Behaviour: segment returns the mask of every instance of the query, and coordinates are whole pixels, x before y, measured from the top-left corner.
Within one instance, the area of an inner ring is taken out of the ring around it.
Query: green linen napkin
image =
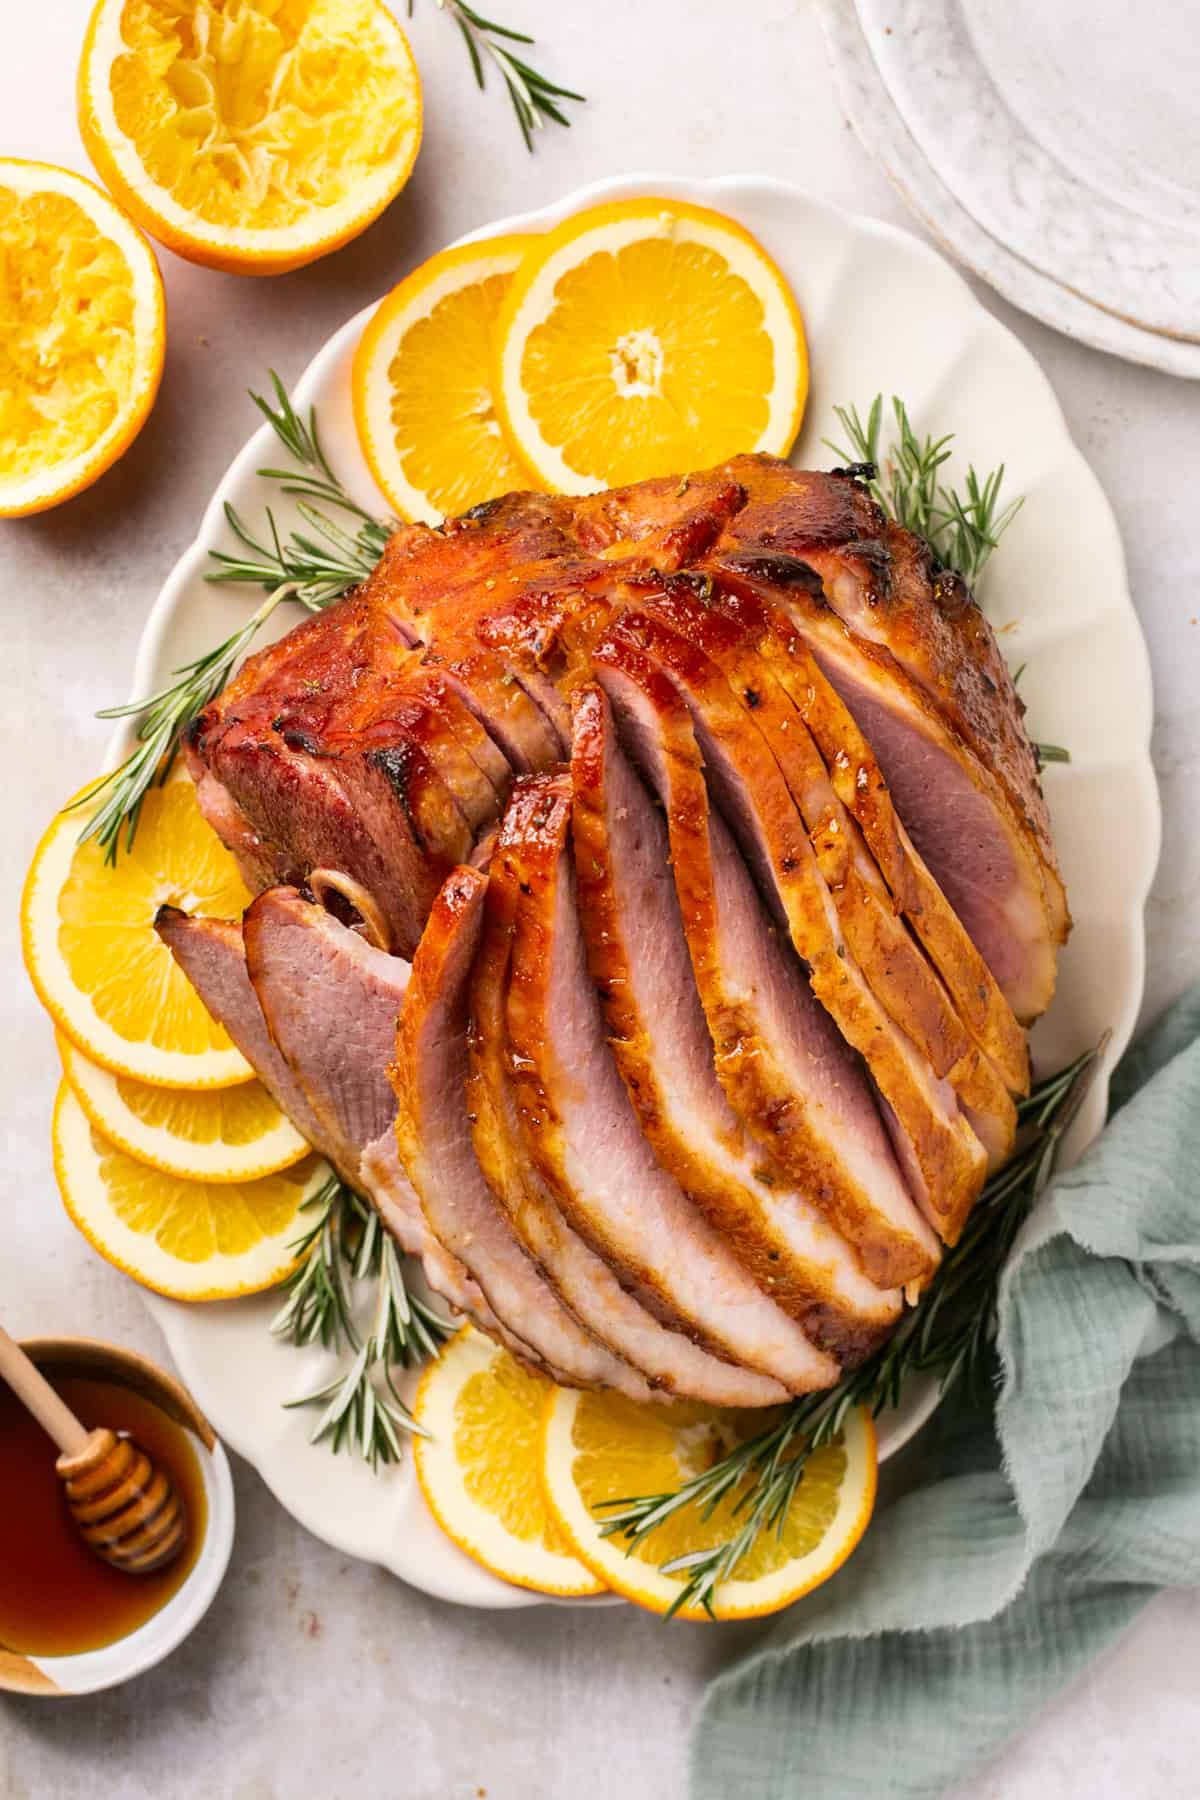
[[[1114,1079],[1109,1125],[1079,1164],[1056,1180],[1018,1242],[1000,1293],[1000,1384],[993,1411],[952,1394],[922,1438],[919,1485],[879,1513],[845,1570],[783,1617],[764,1645],[713,1683],[704,1701],[692,1749],[693,1800],[935,1796],[995,1750],[1123,1631],[1158,1589],[1200,1583],[1200,993],[1199,988],[1180,1001],[1124,1059]]]

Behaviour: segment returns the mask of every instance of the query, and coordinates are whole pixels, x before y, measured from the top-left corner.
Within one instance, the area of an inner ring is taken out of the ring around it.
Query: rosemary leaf
[[[341,598],[371,574],[395,525],[373,517],[357,503],[334,474],[320,442],[314,410],[306,421],[297,413],[277,373],[269,371],[272,399],[252,392],[250,397],[298,467],[259,469],[259,476],[277,483],[283,493],[296,499],[299,514],[313,535],[297,532],[282,537],[271,509],[266,510],[266,536],[256,536],[227,501],[224,515],[241,552],[209,551],[214,565],[204,579],[216,583],[250,584],[266,590],[267,598],[241,627],[215,649],[176,670],[167,686],[148,699],[100,711],[100,719],[135,718],[135,747],[124,761],[75,805],[96,804],[81,832],[80,841],[96,838],[110,864],[132,844],[146,793],[170,774],[186,727],[223,688],[263,625],[282,601],[294,601],[313,612]],[[350,531],[321,509],[331,507],[352,522]]]
[[[1052,1175],[1060,1145],[1082,1103],[1106,1040],[1039,1084],[1019,1107],[1020,1130],[1014,1158],[988,1182],[958,1243],[948,1251],[926,1294],[902,1319],[892,1337],[861,1366],[847,1374],[834,1389],[792,1402],[777,1421],[674,1490],[601,1502],[594,1510],[605,1515],[601,1535],[622,1538],[627,1554],[640,1548],[665,1521],[694,1506],[702,1519],[711,1518],[718,1504],[736,1494],[730,1516],[738,1525],[720,1545],[663,1561],[661,1571],[685,1575],[668,1615],[699,1606],[712,1613],[716,1589],[730,1577],[764,1531],[781,1531],[811,1453],[838,1435],[852,1406],[868,1406],[875,1416],[898,1405],[906,1378],[913,1373],[937,1374],[944,1392],[958,1380],[980,1390],[993,1376],[999,1282],[1019,1230]]]
[[[151,787],[164,783],[173,768],[183,731],[194,717],[223,689],[236,663],[279,603],[293,594],[293,587],[285,581],[275,588],[248,621],[218,647],[176,670],[169,685],[146,700],[103,709],[96,716],[103,719],[137,718],[136,747],[119,767],[104,778],[71,806],[91,805],[101,800],[80,831],[80,843],[96,838],[108,863],[115,864],[124,833],[124,848],[131,847],[144,799]]]
[[[863,478],[873,497],[887,515],[928,542],[942,566],[958,572],[970,587],[977,584],[994,549],[1024,502],[1022,497],[1001,506],[1000,499],[1005,472],[1003,463],[981,479],[973,466],[968,467],[962,491],[942,484],[939,473],[951,455],[954,434],[919,439],[903,401],[892,396],[892,437],[885,446],[883,439],[883,395],[876,394],[864,422],[856,406],[834,408],[847,445],[824,439],[825,446]]]
[[[433,1355],[454,1327],[407,1290],[402,1262],[373,1209],[333,1173],[306,1205],[316,1216],[293,1247],[299,1262],[285,1284],[286,1298],[270,1324],[272,1333],[298,1346],[319,1343],[327,1349],[351,1351],[350,1362],[327,1383],[286,1403],[289,1408],[318,1406],[322,1409],[310,1434],[310,1442],[327,1442],[335,1452],[346,1448],[363,1457],[373,1469],[399,1460],[404,1435],[424,1434],[395,1390],[393,1368],[409,1368]],[[371,1327],[364,1339],[354,1325],[351,1294],[353,1282],[375,1281],[376,1288]]]
[[[548,120],[568,128],[571,122],[556,102],[561,99],[584,104],[585,95],[555,83],[516,54],[508,45],[534,46],[535,40],[528,34],[486,17],[464,0],[437,0],[438,8],[453,19],[464,41],[477,87],[486,88],[485,58],[493,64],[503,81],[525,146],[531,152],[534,147],[533,133],[543,127]]]

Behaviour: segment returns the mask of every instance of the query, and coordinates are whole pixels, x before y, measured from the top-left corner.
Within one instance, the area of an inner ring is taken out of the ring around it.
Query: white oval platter
[[[843,108],[867,150],[878,160],[914,212],[951,252],[1015,305],[1081,342],[1176,375],[1200,379],[1200,184],[1190,43],[1176,57],[1162,55],[1162,38],[1142,14],[1108,0],[1100,10],[1080,0],[1049,8],[1039,0],[920,0],[895,6],[875,0],[816,0]],[[1114,83],[1138,103],[1107,104]],[[1141,57],[1151,57],[1149,88],[1136,74]],[[1152,0],[1151,13],[1166,14],[1173,0]],[[1164,103],[1145,103],[1152,89]]]
[[[1076,925],[1061,966],[1059,998],[1035,1034],[1035,1054],[1042,1069],[1057,1067],[1110,1030],[1104,1065],[1067,1147],[1077,1154],[1103,1119],[1108,1071],[1134,1028],[1143,986],[1143,908],[1157,857],[1160,808],[1148,750],[1153,703],[1146,651],[1127,588],[1122,549],[1108,503],[1070,436],[1048,381],[1019,342],[983,309],[947,262],[907,233],[821,204],[795,188],[757,177],[703,181],[654,173],[591,186],[541,211],[508,219],[474,235],[546,229],[580,206],[611,198],[659,192],[723,209],[755,233],[775,256],[798,296],[809,331],[814,382],[796,461],[828,467],[823,437],[836,436],[835,403],[867,405],[876,391],[904,396],[919,430],[952,431],[980,469],[1004,461],[1011,492],[1027,499],[983,586],[982,599],[1013,664],[1025,663],[1022,686],[1035,736],[1071,747],[1073,762],[1047,770],[1047,792]],[[329,1363],[324,1351],[284,1348],[267,1333],[273,1299],[191,1306],[146,1296],[183,1377],[220,1435],[255,1466],[284,1506],[315,1535],[446,1600],[497,1609],[538,1603],[475,1566],[442,1536],[424,1507],[409,1462],[378,1474],[306,1441],[312,1415],[282,1405],[319,1385]],[[229,501],[248,522],[260,521],[268,503],[286,520],[277,489],[255,471],[280,461],[279,446],[264,427],[236,459],[210,503],[195,543],[173,570],[149,617],[137,660],[133,694],[149,694],[176,668],[231,633],[255,603],[248,591],[204,583],[208,550],[233,547],[223,508]],[[349,396],[348,365],[370,308],[349,321],[318,353],[294,391],[300,408],[316,405],[325,448],[335,469],[365,506],[386,512],[357,447]],[[912,1386],[898,1411],[881,1420],[881,1453],[890,1456],[927,1418],[937,1399],[928,1383]],[[276,615],[280,632],[296,621]]]

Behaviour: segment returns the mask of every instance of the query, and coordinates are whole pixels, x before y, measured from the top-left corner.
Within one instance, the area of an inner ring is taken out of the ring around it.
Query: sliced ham
[[[864,1275],[852,1251],[808,1195],[780,1178],[732,1110],[716,1075],[711,1040],[692,972],[663,820],[617,744],[610,709],[601,689],[591,688],[577,697],[572,767],[574,856],[579,902],[592,976],[604,1006],[609,1042],[644,1134],[658,1158],[769,1295],[802,1325],[812,1340],[847,1366],[863,1359],[895,1323],[903,1304],[898,1290],[881,1291]]]
[[[773,927],[729,831],[709,805],[702,764],[689,710],[675,687],[636,646],[614,636],[596,649],[596,676],[612,704],[622,742],[666,812],[674,874],[693,970],[714,1046],[717,1074],[734,1110],[792,1183],[815,1198],[827,1196],[828,1219],[855,1247],[869,1276],[885,1289],[927,1277],[939,1259],[937,1240],[908,1192],[860,1065],[817,1000],[783,933]],[[847,1179],[832,1184],[829,1176],[831,1143],[847,1171]]]
[[[190,914],[171,906],[161,906],[155,918],[155,930],[189,980],[210,1014],[221,1024],[276,1103],[308,1143],[333,1162],[344,1179],[350,1181],[355,1159],[351,1146],[326,1135],[293,1072],[271,1038],[247,970],[241,923]]]
[[[716,581],[709,602],[735,630],[741,645],[754,651],[805,722],[820,753],[839,802],[857,823],[894,899],[945,982],[963,1021],[1012,1094],[1023,1095],[1029,1087],[1029,1058],[1025,1034],[983,958],[913,844],[896,813],[888,786],[870,745],[785,611],[771,600],[769,588],[757,593],[743,578],[732,587]]]
[[[468,867],[453,871],[438,895],[416,955],[396,1034],[393,1082],[399,1105],[395,1127],[400,1155],[429,1224],[446,1250],[464,1264],[483,1290],[496,1317],[524,1341],[560,1383],[612,1387],[637,1400],[650,1397],[646,1382],[583,1328],[563,1306],[518,1241],[483,1178],[473,1150],[465,1106],[467,983],[481,928],[486,878]]]
[[[582,497],[507,494],[439,527],[403,526],[364,586],[255,656],[197,719],[184,749],[202,808],[256,889],[303,884],[388,950],[412,956],[440,888],[457,865],[487,871],[514,777],[553,771],[572,750],[573,699],[598,681],[616,710],[619,734],[664,807],[686,955],[712,1053],[705,1087],[683,1088],[654,1027],[637,1044],[675,1109],[672,1125],[644,1099],[630,1114],[656,1170],[692,1183],[692,1217],[736,1243],[742,1274],[787,1300],[778,1315],[825,1350],[853,1357],[859,1302],[847,1285],[824,1312],[798,1225],[800,1195],[849,1246],[887,1307],[897,1287],[929,1279],[944,1241],[954,1242],[987,1170],[1007,1157],[1029,1072],[1023,1028],[1047,1006],[1069,921],[1022,709],[991,630],[961,582],[936,566],[926,546],[886,519],[851,472],[801,472],[774,458],[745,456],[709,471]],[[690,1392],[664,1342],[699,1336],[708,1371],[772,1386],[775,1367],[687,1322],[634,1257],[583,1226],[578,1184],[517,1154],[537,1131],[521,1074],[484,1057],[506,1173],[488,1166],[487,1194],[546,1273],[546,1288],[636,1380]],[[387,1135],[350,1146],[355,1167],[378,1188],[400,1178]],[[494,974],[508,1029],[521,985],[516,960]],[[725,1187],[712,1183],[713,1141],[740,1160]],[[656,1306],[656,1339],[631,1347]],[[663,876],[634,898],[659,906]],[[343,966],[352,988],[366,968],[353,956]],[[618,1328],[607,1303],[630,1306]]]
[[[799,813],[768,747],[718,671],[697,649],[644,614],[629,614],[607,641],[633,646],[674,683],[688,707],[709,790],[735,837],[781,930],[786,931],[807,972],[811,989],[848,1044],[861,1055],[883,1101],[884,1116],[918,1203],[940,1234],[953,1239],[986,1176],[986,1153],[961,1112],[949,1082],[937,1075],[910,1036],[892,1020],[851,950]]]
[[[492,1322],[481,1293],[427,1231],[416,1197],[396,1159],[390,1112],[386,1126],[374,1140],[363,1135],[373,1109],[356,1106],[348,1117],[325,1097],[319,1056],[325,1037],[322,1006],[330,1006],[330,970],[336,1009],[367,1013],[383,991],[382,1018],[393,1018],[407,975],[407,966],[388,958],[397,992],[376,980],[356,995],[353,982],[326,952],[318,952],[327,982],[323,991],[319,980],[310,997],[316,1011],[306,1020],[301,1014],[295,1048],[301,1053],[299,1074],[272,1036],[247,968],[242,927],[234,922],[191,916],[165,906],[156,917],[156,929],[214,1017],[219,1020],[277,1103],[304,1137],[332,1163],[346,1184],[367,1194],[400,1248],[419,1257],[431,1287],[454,1306],[472,1314],[486,1329]],[[335,943],[360,942],[323,913],[315,928],[332,934]],[[350,975],[362,973],[364,964],[351,952]],[[360,1085],[370,1086],[372,1071],[360,1075]],[[360,1031],[359,1049],[370,1035]],[[344,1073],[338,1091],[347,1091]],[[303,966],[290,954],[293,967]]]
[[[1045,877],[1036,839],[991,768],[957,736],[933,702],[886,650],[856,635],[822,600],[819,577],[802,561],[739,551],[713,558],[713,575],[725,586],[767,593],[784,609],[873,750],[899,816],[924,861],[988,965],[1017,1018],[1025,1023],[1046,1009],[1053,994],[1057,948],[1064,929],[1047,912]]]
[[[717,710],[736,741],[740,721],[704,663],[719,670],[741,713],[741,732],[766,740],[813,845],[817,873],[832,899],[848,950],[896,1028],[910,1037],[937,1077],[948,1080],[992,1167],[998,1167],[1012,1148],[1017,1117],[1003,1073],[982,1053],[937,972],[906,925],[852,815],[845,808],[805,720],[776,675],[776,664],[744,635],[736,620],[720,611],[708,584],[689,576],[679,578],[644,608],[660,627],[685,640],[695,654],[667,653],[689,690],[716,695]],[[997,1046],[1010,1079],[1028,1070],[1023,1033],[993,983],[996,1014],[1012,1029]],[[945,1235],[954,1235],[965,1214],[961,1206],[956,1220],[940,1219]],[[837,703],[817,670],[809,671]],[[977,992],[972,1007],[981,1010]],[[942,910],[954,918],[943,899]]]
[[[927,697],[953,732],[995,775],[1038,862],[1049,930],[1058,942],[1070,923],[1033,749],[1023,723],[1024,709],[993,633],[961,577],[936,565],[928,544],[883,515],[860,483],[839,472],[824,476],[754,459],[746,504],[728,524],[719,546],[800,558],[820,577],[824,600],[856,636],[883,649]]]
[[[477,1159],[490,1186],[517,1236],[565,1303],[587,1328],[662,1391],[718,1405],[758,1406],[783,1400],[788,1390],[771,1378],[712,1356],[683,1333],[668,1328],[623,1287],[612,1269],[573,1229],[525,1149],[509,1072],[510,1052],[506,1016],[512,944],[521,875],[513,856],[500,846],[491,860],[483,933],[472,971],[469,996],[467,1107]]]
[[[570,777],[563,775],[524,778],[514,791],[501,832],[501,850],[514,856],[520,871],[507,1015],[513,1086],[527,1150],[570,1221],[645,1305],[671,1327],[687,1331],[709,1351],[772,1377],[795,1393],[824,1387],[836,1378],[837,1362],[816,1348],[798,1325],[761,1293],[726,1246],[655,1159],[640,1129],[605,1039],[603,1015],[588,972],[569,851]]]

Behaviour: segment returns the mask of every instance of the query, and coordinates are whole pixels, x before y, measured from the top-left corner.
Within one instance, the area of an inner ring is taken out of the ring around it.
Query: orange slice
[[[141,233],[93,183],[67,171],[39,163],[0,158],[0,517],[24,515],[50,508],[90,485],[125,452],[151,411],[164,365],[165,317],[162,284],[153,251]]]
[[[762,246],[735,221],[717,212],[664,197],[613,202],[578,213],[536,241],[514,277],[497,326],[496,396],[503,430],[540,485],[572,495],[713,465],[738,452],[788,453],[798,432],[808,387],[807,351],[799,309],[783,275]]]
[[[525,469],[510,449],[498,422],[492,389],[496,320],[513,275],[537,237],[518,234],[457,247],[434,256],[400,283],[381,304],[365,330],[353,362],[353,404],[362,447],[379,486],[399,515],[432,524],[525,483]]]
[[[450,1340],[422,1376],[413,1412],[417,1422],[428,1435],[414,1439],[415,1468],[424,1497],[442,1529],[472,1559],[509,1582],[547,1594],[579,1596],[601,1592],[604,1585],[572,1556],[547,1509],[539,1478],[541,1414],[552,1385],[468,1324]]]
[[[98,0],[87,32],[78,75],[79,125],[88,154],[117,201],[154,237],[188,260],[230,272],[272,274],[294,269],[336,249],[363,231],[404,187],[419,148],[422,118],[420,81],[406,37],[382,0]]]
[[[57,1036],[65,1077],[91,1123],[106,1139],[137,1160],[182,1179],[219,1183],[251,1181],[292,1165],[307,1154],[309,1146],[259,1082],[253,1081],[226,1088],[194,1091],[151,1086],[105,1070],[78,1051],[62,1033]]]
[[[329,1168],[314,1155],[276,1174],[235,1185],[182,1180],[136,1161],[96,1132],[65,1080],[60,1088],[53,1123],[54,1166],[64,1204],[71,1219],[100,1255],[144,1286],[168,1296],[188,1300],[226,1299],[260,1291],[281,1282],[295,1267],[294,1244],[304,1231],[300,1211],[329,1177]]]
[[[674,1491],[731,1448],[764,1430],[779,1415],[752,1411],[731,1412],[693,1403],[640,1406],[614,1394],[552,1389],[543,1420],[542,1479],[552,1515],[577,1557],[613,1590],[654,1613],[665,1614],[678,1597],[683,1575],[662,1573],[661,1564],[692,1552],[715,1548],[735,1536],[746,1515],[735,1510],[744,1488],[735,1487],[706,1519],[694,1503],[673,1514],[628,1556],[620,1538],[601,1536],[604,1514],[593,1510],[599,1502]],[[782,1609],[830,1577],[854,1550],[870,1519],[876,1490],[876,1447],[873,1423],[866,1409],[850,1412],[840,1437],[811,1454],[780,1530],[762,1531],[730,1580],[716,1587],[712,1615],[721,1620],[755,1617]],[[686,1606],[677,1615],[691,1620],[709,1618],[703,1607]]]
[[[253,1070],[209,1013],[153,929],[157,908],[166,903],[214,916],[239,916],[251,900],[233,860],[200,814],[191,780],[178,768],[164,786],[151,788],[145,797],[133,846],[109,866],[94,839],[80,845],[79,837],[88,817],[87,804],[58,813],[41,840],[26,878],[21,915],[24,958],[38,995],[65,1036],[92,1061],[118,1075],[170,1088],[218,1088],[253,1079]]]

